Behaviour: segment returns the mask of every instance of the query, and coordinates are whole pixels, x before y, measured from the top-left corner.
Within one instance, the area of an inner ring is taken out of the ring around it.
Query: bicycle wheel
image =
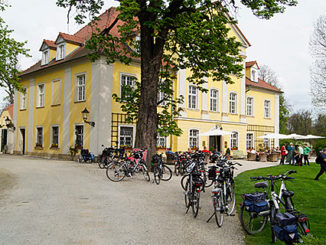
[[[154,179],[155,182],[158,186],[160,183],[160,176],[159,169],[155,166],[153,171]]]
[[[145,164],[140,165],[143,167],[141,168],[143,173],[143,175],[145,179],[145,180],[149,182],[150,181],[150,177],[148,172],[147,167]]]
[[[185,205],[187,210],[186,211],[187,214],[189,208],[191,205],[190,195],[191,195],[189,182],[189,178],[188,180],[187,178],[185,186],[185,191],[184,196],[185,194],[184,198],[185,196]]]
[[[193,191],[192,196],[192,201],[191,199],[192,204],[192,207],[193,217],[196,218],[198,214],[199,208],[200,192]]]
[[[232,183],[230,183],[227,189],[227,194],[226,196],[227,200],[226,200],[228,204],[228,209],[227,214],[230,215],[234,212],[235,208],[236,200],[235,189],[235,185],[233,181]]]
[[[175,166],[174,171],[176,176],[178,176],[180,172],[180,169],[179,171],[180,165],[179,164],[175,164]]]
[[[164,165],[163,165],[162,169],[161,178],[162,181],[167,181],[171,179],[172,175],[172,171],[168,166]]]
[[[106,170],[106,174],[108,178],[109,179],[114,182],[118,182],[124,179],[125,175],[124,165],[118,162],[113,162],[109,164]]]
[[[222,197],[220,195],[216,194],[215,193],[214,200],[214,206],[215,218],[217,226],[220,227],[223,225],[224,216],[223,213],[223,206]]]
[[[268,218],[268,216],[266,215],[256,215],[258,214],[254,212],[250,212],[246,210],[244,205],[242,205],[240,212],[240,221],[243,228],[247,233],[247,234],[252,235],[261,232],[264,228],[267,222]]]
[[[184,175],[181,179],[180,183],[182,188],[182,189],[186,191],[186,181],[189,177],[189,175]]]

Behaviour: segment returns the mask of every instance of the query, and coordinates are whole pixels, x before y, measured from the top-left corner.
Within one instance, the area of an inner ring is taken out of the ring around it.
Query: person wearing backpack
[[[319,180],[319,178],[326,170],[326,148],[324,148],[320,154],[320,164],[321,168],[320,171],[317,175],[314,180]]]

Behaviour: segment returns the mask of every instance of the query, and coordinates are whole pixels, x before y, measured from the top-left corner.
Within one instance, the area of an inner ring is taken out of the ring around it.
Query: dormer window
[[[49,50],[45,50],[44,52],[43,50],[42,56],[42,60],[41,65],[45,65],[49,63]]]
[[[57,51],[57,60],[60,60],[65,58],[65,45],[64,43],[59,45],[58,44]]]
[[[255,82],[257,82],[257,74],[256,70],[252,70],[252,75],[251,80]]]

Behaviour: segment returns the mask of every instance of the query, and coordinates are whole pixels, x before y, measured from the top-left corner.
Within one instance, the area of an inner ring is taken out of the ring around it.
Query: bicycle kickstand
[[[206,222],[208,223],[212,218],[215,214],[214,212]]]

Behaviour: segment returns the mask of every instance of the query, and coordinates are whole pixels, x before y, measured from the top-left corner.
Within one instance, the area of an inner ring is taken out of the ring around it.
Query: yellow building
[[[91,27],[87,25],[73,35],[59,33],[55,41],[44,40],[41,46],[42,58],[39,62],[26,70],[21,75],[21,83],[27,93],[15,92],[14,123],[16,128],[14,140],[15,144],[15,153],[57,157],[63,157],[69,155],[69,148],[76,145],[88,149],[95,154],[99,154],[103,150],[102,146],[119,145],[134,145],[135,133],[135,125],[126,123],[126,115],[121,112],[120,105],[111,98],[114,93],[121,95],[121,85],[132,85],[132,77],[140,78],[140,63],[136,60],[128,66],[118,62],[108,65],[105,61],[104,57],[93,63],[87,58],[88,50],[84,47],[85,41],[89,39],[92,31]],[[245,74],[242,78],[233,78],[234,84],[227,84],[222,81],[218,83],[208,80],[205,86],[209,92],[202,93],[186,80],[189,70],[180,70],[174,85],[176,95],[185,97],[182,115],[175,119],[183,131],[183,135],[179,137],[158,137],[158,145],[177,151],[182,151],[192,147],[207,147],[224,151],[228,148],[245,152],[248,147],[266,147],[270,142],[259,141],[257,137],[270,132],[278,132],[279,113],[278,108],[280,90],[274,88],[258,78],[258,72],[259,68],[256,62],[243,63]],[[100,16],[98,28],[103,28],[109,25],[117,14],[116,8],[111,8]],[[237,26],[232,24],[230,33],[243,43],[242,54],[245,58],[246,50],[250,44]],[[224,130],[233,134],[225,136],[201,136],[199,135],[216,127],[220,127]],[[83,120],[82,111],[86,108],[90,113],[87,120]],[[116,26],[110,31],[117,32]]]
[[[0,152],[5,153],[11,153],[12,155],[14,146],[13,144],[14,140],[14,134],[15,128],[13,124],[13,111],[14,105],[12,104],[3,109],[0,114],[0,137],[1,141],[0,146]]]

